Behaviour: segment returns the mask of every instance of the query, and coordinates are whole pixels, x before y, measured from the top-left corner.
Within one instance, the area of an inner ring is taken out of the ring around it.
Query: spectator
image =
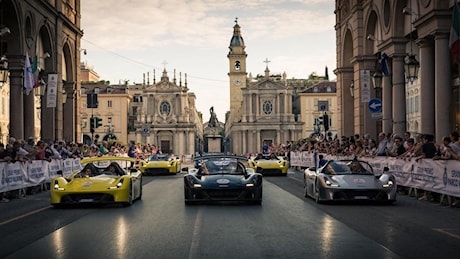
[[[416,159],[417,161],[423,158],[427,158],[431,159],[432,158],[436,155],[437,151],[437,148],[434,142],[434,136],[430,134],[424,134],[423,136],[422,155],[418,156]]]
[[[400,156],[405,153],[406,149],[404,147],[403,139],[399,136],[395,136],[394,139],[394,144],[396,148],[391,151],[387,150],[387,155],[392,157],[396,157]]]
[[[415,140],[413,138],[409,138],[405,143],[407,144],[407,147],[405,152],[399,156],[399,158],[404,159],[408,159],[412,158],[414,154],[415,144]]]
[[[72,153],[66,149],[64,141],[58,141],[56,148],[57,152],[58,152],[62,159],[66,159],[72,156]]]
[[[409,147],[408,141],[411,137],[411,133],[407,131],[404,133],[404,147],[407,151],[408,145]]]
[[[4,144],[0,142],[0,162],[9,162],[11,159],[11,157],[8,158],[10,155],[9,156],[5,149],[5,145]],[[6,203],[10,201],[5,197],[5,193],[4,192],[0,192],[0,202],[2,203]]]
[[[130,141],[130,144],[128,150],[128,156],[132,158],[136,158],[136,150],[135,143],[134,141]]]
[[[381,132],[378,136],[379,140],[378,145],[375,151],[376,155],[379,156],[386,156],[387,141],[385,133]]]

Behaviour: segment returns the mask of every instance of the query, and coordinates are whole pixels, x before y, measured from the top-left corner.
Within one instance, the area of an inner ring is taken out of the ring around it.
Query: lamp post
[[[354,80],[352,80],[349,87],[350,89],[350,94],[353,99],[354,97]]]
[[[404,67],[406,78],[412,84],[414,80],[418,78],[418,70],[420,66],[420,64],[415,57],[415,54],[413,54],[412,43],[412,23],[413,25],[412,19],[412,15],[414,15],[418,16],[418,14],[413,11],[411,7],[407,8],[403,8],[403,14],[408,15],[410,15],[410,30],[409,35],[410,49],[410,53],[405,57],[404,66]],[[410,3],[412,4],[411,0]]]

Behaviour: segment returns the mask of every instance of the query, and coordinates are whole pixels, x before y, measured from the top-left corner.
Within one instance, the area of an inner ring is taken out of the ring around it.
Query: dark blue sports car
[[[194,158],[195,167],[191,168],[184,168],[183,170],[188,172],[184,177],[184,192],[185,204],[191,204],[197,202],[224,201],[242,201],[249,202],[260,205],[262,201],[262,186],[263,176],[247,166],[248,159],[242,156],[220,155],[209,155]]]

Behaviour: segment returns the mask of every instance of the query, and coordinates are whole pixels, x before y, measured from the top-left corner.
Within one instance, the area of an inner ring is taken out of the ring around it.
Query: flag
[[[26,54],[24,70],[24,87],[26,95],[30,95],[29,94],[33,88],[35,83],[34,81],[34,77],[29,57],[28,52]]]
[[[450,36],[449,45],[452,61],[455,65],[459,62],[460,54],[460,37],[459,39],[460,33],[460,12],[457,1],[455,1],[455,3],[453,7],[452,24],[450,31]]]
[[[39,75],[38,58],[36,55],[31,65],[33,75],[34,75],[34,84],[33,88],[35,88],[39,87],[39,81],[40,83]]]
[[[385,52],[383,52],[380,57],[380,64],[382,72],[382,73],[384,76],[388,76],[389,74],[388,68],[386,60],[387,60],[388,56]]]

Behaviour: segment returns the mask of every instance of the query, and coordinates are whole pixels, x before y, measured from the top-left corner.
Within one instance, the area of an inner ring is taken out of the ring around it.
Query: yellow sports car
[[[104,156],[102,157],[84,158],[81,162],[82,170],[75,171],[68,177],[56,177],[51,180],[51,205],[58,206],[85,203],[121,203],[125,206],[130,206],[136,200],[142,198],[142,175],[140,171],[133,167],[136,160],[135,158],[123,157]]]
[[[181,171],[181,162],[179,157],[174,157],[167,154],[155,154],[150,156],[147,161],[141,161],[140,166],[140,170],[144,175],[163,174],[175,174]]]
[[[251,157],[248,161],[248,164],[250,168],[254,169],[255,172],[260,173],[265,175],[272,174],[287,175],[289,166],[289,162],[281,156],[277,156],[273,154],[259,154],[255,157]]]

